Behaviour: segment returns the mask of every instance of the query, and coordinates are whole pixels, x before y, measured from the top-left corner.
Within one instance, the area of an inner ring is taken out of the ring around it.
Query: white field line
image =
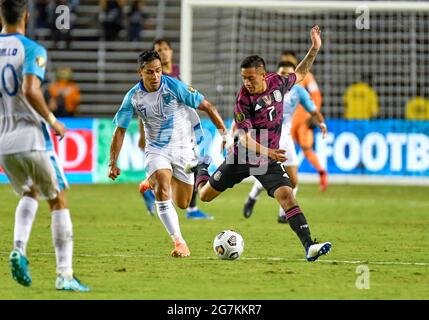
[[[429,266],[429,263],[423,262],[412,262],[390,261],[380,261],[358,260],[327,260],[322,257],[322,258],[315,263],[338,264],[358,264],[381,265],[392,265],[415,266]],[[141,258],[158,259],[169,258],[169,255],[155,255],[133,254],[91,254],[75,253],[74,256],[77,257],[91,257],[112,258],[116,257],[123,258]],[[305,262],[305,259],[291,259],[279,257],[241,257],[240,260],[249,261],[271,261],[294,262]],[[217,260],[217,257],[198,257],[192,256],[188,259],[197,260]],[[53,256],[55,253],[36,253],[29,256]],[[0,252],[1,255],[9,254],[9,252]]]

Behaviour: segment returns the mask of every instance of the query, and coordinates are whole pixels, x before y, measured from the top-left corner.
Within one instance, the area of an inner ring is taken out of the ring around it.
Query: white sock
[[[14,248],[19,250],[25,257],[26,254],[26,249],[30,235],[32,227],[36,214],[38,207],[38,201],[33,198],[27,196],[23,196],[20,200],[16,209],[15,215],[14,238]]]
[[[284,209],[281,207],[279,207],[279,216],[286,216]]]
[[[174,207],[171,199],[164,201],[155,201],[157,211],[160,219],[164,225],[167,231],[170,235],[174,242],[178,242],[185,243],[185,241],[182,236],[180,230],[179,219],[176,211]]]
[[[255,200],[257,199],[259,195],[264,189],[264,188],[261,183],[257,180],[256,180],[249,194],[249,197]]]
[[[198,206],[193,206],[195,207],[188,207],[187,210],[188,212],[193,211],[194,211],[198,210]]]
[[[57,273],[62,275],[70,280],[73,276],[72,262],[73,250],[73,227],[71,219],[69,209],[53,210],[52,213],[52,221],[51,225],[53,245],[54,245],[56,255]]]
[[[296,198],[296,197],[298,190],[298,185],[294,188],[293,189],[293,194],[295,198]]]

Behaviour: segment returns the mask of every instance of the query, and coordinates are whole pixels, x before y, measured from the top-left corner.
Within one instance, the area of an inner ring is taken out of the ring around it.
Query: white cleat
[[[321,243],[314,242],[313,244],[308,247],[306,251],[306,255],[307,261],[311,262],[315,261],[322,255],[329,253],[333,245],[329,242],[325,242]]]

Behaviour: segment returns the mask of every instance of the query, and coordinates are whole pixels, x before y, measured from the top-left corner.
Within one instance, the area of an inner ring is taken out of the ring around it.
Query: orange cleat
[[[320,188],[319,188],[321,192],[327,191],[326,190],[328,186],[328,175],[326,171],[324,170],[319,173],[320,175]]]
[[[147,190],[152,189],[149,183],[148,179],[146,179],[140,183],[139,186],[139,190],[141,194],[142,194],[147,191]]]
[[[172,257],[186,257],[190,256],[190,251],[186,244],[187,243],[175,242],[175,248],[171,253]]]

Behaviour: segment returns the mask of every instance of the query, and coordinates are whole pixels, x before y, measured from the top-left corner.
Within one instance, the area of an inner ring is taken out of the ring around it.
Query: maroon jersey
[[[167,73],[163,72],[163,74],[179,80],[180,80],[180,69],[178,65],[174,64],[172,64],[172,69],[171,73]]]
[[[240,90],[234,110],[234,118],[238,129],[246,131],[253,130],[252,134],[257,142],[261,142],[260,137],[261,134],[268,134],[268,148],[273,149],[278,149],[281,134],[283,115],[283,99],[285,95],[292,87],[296,81],[296,74],[291,74],[286,77],[283,77],[274,73],[267,73],[266,78],[267,87],[266,91],[260,94],[251,95],[243,85]]]

